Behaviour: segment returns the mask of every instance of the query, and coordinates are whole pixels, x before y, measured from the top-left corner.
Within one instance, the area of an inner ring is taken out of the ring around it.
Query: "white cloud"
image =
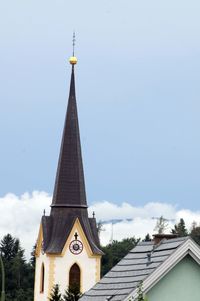
[[[113,226],[113,238],[120,240],[127,237],[143,237],[148,233],[152,234],[156,221],[151,218],[154,217],[159,217],[162,215],[168,219],[174,219],[176,223],[182,217],[185,221],[188,229],[193,221],[200,222],[200,211],[196,212],[186,209],[177,210],[177,206],[171,204],[158,202],[152,202],[140,207],[135,206],[129,203],[125,202],[120,205],[114,204],[113,202],[103,201],[101,202],[97,202],[89,207],[89,215],[92,216],[92,212],[95,211],[97,220],[107,221],[107,223],[103,227],[105,231],[102,231],[101,236],[102,245],[108,243],[111,237],[112,224],[108,222],[109,220],[116,219],[123,220],[116,222]],[[37,238],[41,217],[45,208],[47,214],[49,214],[51,201],[51,196],[45,192],[34,191],[32,194],[26,193],[20,196],[17,196],[10,193],[0,198],[0,238],[2,238],[5,234],[10,233],[15,237],[19,237],[23,248],[25,248],[27,258],[29,257],[32,248]],[[169,229],[174,225],[170,221],[169,225]],[[127,221],[126,219],[131,219],[131,221]]]
[[[97,219],[102,221],[106,221],[114,219],[122,219],[122,221],[114,223],[113,227],[111,222],[104,224],[103,228],[104,230],[101,234],[101,240],[102,244],[107,244],[110,240],[112,236],[112,230],[113,232],[113,238],[119,240],[123,239],[123,238],[135,236],[137,238],[144,238],[147,233],[152,235],[156,224],[156,220],[151,218],[163,216],[167,219],[172,220],[168,222],[168,231],[169,233],[174,224],[178,222],[182,217],[185,221],[186,225],[189,230],[193,221],[196,221],[199,225],[200,221],[200,212],[194,212],[190,210],[183,209],[179,210],[176,205],[173,205],[168,203],[154,202],[150,202],[145,205],[141,207],[138,207],[126,202],[124,202],[120,205],[115,204],[107,201],[102,202],[98,202],[92,205],[89,209],[90,216],[93,211],[95,211]],[[131,221],[127,221],[126,219],[131,219]]]
[[[31,194],[25,193],[19,197],[15,195],[10,193],[0,198],[0,238],[2,238],[5,234],[10,233],[14,236],[20,238],[21,243],[22,247],[26,249],[26,258],[30,257],[30,253],[32,248],[36,241],[39,228],[40,220],[45,208],[49,213],[49,206],[51,202],[51,197],[47,193],[35,191]]]

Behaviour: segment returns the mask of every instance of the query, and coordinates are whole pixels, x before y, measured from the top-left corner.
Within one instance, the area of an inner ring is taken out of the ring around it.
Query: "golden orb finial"
[[[70,64],[73,65],[77,64],[77,60],[78,61],[76,57],[75,56],[71,56],[69,60]]]

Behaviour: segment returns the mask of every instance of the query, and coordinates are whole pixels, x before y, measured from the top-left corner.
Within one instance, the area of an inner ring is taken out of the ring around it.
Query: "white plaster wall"
[[[97,267],[96,258],[92,258],[88,256],[86,249],[83,244],[83,250],[80,254],[76,255],[72,254],[69,249],[68,247],[63,257],[56,257],[55,262],[55,282],[59,284],[61,292],[64,293],[69,284],[69,272],[71,267],[75,262],[79,265],[81,272],[81,291],[82,293],[88,290],[93,286],[95,285],[96,281],[96,271]],[[83,243],[83,241],[80,234],[77,229],[75,229],[74,233],[74,235],[76,231],[78,234],[78,240],[79,240]],[[72,240],[75,239],[73,235]]]
[[[34,297],[34,301],[47,301],[48,299],[49,280],[49,266],[50,262],[49,257],[44,254],[40,253],[39,257],[36,258],[36,263],[35,280]],[[40,285],[41,273],[41,269],[43,262],[44,264],[45,271],[44,282],[44,293],[40,293]]]

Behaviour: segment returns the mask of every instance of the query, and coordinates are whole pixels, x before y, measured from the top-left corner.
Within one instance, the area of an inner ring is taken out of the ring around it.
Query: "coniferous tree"
[[[6,297],[6,301],[33,301],[33,290],[34,282],[30,264],[25,262],[24,251],[21,247],[19,239],[13,238],[10,234],[6,234],[0,242],[0,251],[2,254],[2,258],[4,263],[5,271],[5,283]],[[1,274],[0,277],[1,279]]]
[[[37,244],[36,246],[36,243],[33,247],[31,254],[31,256],[29,262],[30,264],[33,268],[35,271],[35,261],[36,263],[35,254]]]
[[[149,233],[147,233],[143,241],[146,242],[151,241],[151,237]]]
[[[57,284],[52,288],[52,292],[51,292],[49,300],[52,301],[63,301],[59,288],[59,285]]]
[[[4,236],[0,243],[0,251],[4,259],[9,261],[14,258],[16,254],[16,250],[17,248],[18,242],[16,242],[16,238],[15,240],[10,234],[8,234]]]
[[[80,290],[78,286],[70,286],[65,292],[64,296],[63,297],[64,301],[78,301],[79,299],[82,295],[80,292]]]
[[[173,228],[172,231],[173,234],[177,234],[179,237],[183,237],[188,235],[188,232],[185,225],[185,222],[183,218],[181,218],[179,222],[179,223],[174,226],[174,230]]]
[[[195,222],[193,222],[192,225],[190,235],[193,240],[199,245],[200,245],[200,225],[196,225],[198,224]]]

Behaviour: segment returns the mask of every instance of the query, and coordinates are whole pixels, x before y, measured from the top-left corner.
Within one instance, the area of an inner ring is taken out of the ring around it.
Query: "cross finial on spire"
[[[76,43],[75,30],[73,33],[73,37],[72,41],[73,51],[72,55],[69,60],[70,64],[73,66],[77,63],[77,58],[75,56],[75,41]]]
[[[75,30],[73,33],[73,41],[72,39],[73,43],[73,55],[74,57],[75,48],[75,44],[76,40],[75,35]]]

